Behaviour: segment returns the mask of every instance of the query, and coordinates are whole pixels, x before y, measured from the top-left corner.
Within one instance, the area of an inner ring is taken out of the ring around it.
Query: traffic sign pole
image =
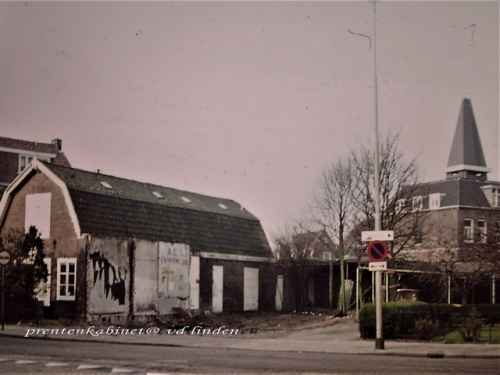
[[[4,331],[5,329],[5,269],[6,265],[1,265],[1,284],[2,288],[1,299],[1,322],[2,320],[1,326],[1,330]]]
[[[1,330],[4,331],[5,329],[5,269],[7,265],[10,261],[10,254],[6,251],[1,251],[0,254],[1,281],[1,289],[2,287],[1,296],[0,316],[1,322]]]

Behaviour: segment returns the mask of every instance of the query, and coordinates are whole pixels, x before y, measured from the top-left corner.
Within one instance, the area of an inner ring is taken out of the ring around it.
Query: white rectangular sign
[[[362,231],[361,238],[362,238],[362,242],[377,241],[393,241],[394,237],[394,231],[390,230],[387,230],[383,231]]]
[[[383,271],[387,270],[387,262],[369,262],[369,271]]]

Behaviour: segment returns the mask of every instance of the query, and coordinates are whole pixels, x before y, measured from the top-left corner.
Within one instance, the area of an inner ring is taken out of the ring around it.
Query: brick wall
[[[56,257],[75,257],[79,258],[80,252],[80,242],[77,237],[61,189],[53,182],[40,172],[36,172],[15,192],[12,200],[9,206],[4,220],[1,224],[0,235],[5,236],[8,231],[12,229],[19,230],[24,232],[25,220],[25,203],[26,195],[38,193],[51,193],[50,232],[50,238],[44,239],[46,255],[51,257],[51,268],[52,272],[51,283],[51,303],[54,314],[60,316],[77,314],[81,315],[84,304],[84,288],[77,284],[76,297],[76,302],[53,303],[56,299],[56,295],[57,280],[56,276],[57,264]],[[84,270],[84,262],[79,262],[77,269],[77,278],[80,283],[83,280],[79,277]]]
[[[9,183],[17,176],[18,166],[18,160],[19,156],[15,153],[0,151],[0,183]]]

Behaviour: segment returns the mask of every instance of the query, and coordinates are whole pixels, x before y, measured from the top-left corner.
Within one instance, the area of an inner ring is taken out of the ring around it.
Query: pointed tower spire
[[[486,180],[488,169],[485,160],[480,138],[473,111],[470,98],[464,98],[461,107],[451,149],[450,152],[446,171],[448,177],[473,177],[482,180]]]

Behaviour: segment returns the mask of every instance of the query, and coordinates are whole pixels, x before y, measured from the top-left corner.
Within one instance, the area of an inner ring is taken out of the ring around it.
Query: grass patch
[[[496,325],[491,328],[491,339],[490,336],[490,326],[483,326],[481,329],[478,343],[483,343],[500,344],[500,325]],[[441,336],[435,337],[431,340],[434,342],[443,342],[446,344],[461,344],[465,343],[464,339],[462,335],[458,330],[454,330],[443,337]]]

